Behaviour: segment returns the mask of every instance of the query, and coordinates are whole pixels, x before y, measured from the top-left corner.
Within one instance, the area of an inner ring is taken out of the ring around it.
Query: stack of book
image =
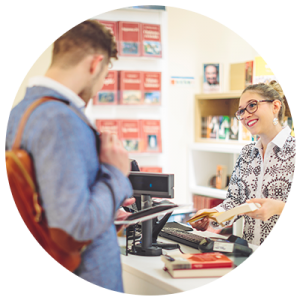
[[[231,259],[230,259],[225,255],[221,253],[217,252],[212,252],[208,253],[175,254],[169,255],[162,255],[161,260],[165,263],[164,270],[166,271],[174,278],[186,278],[209,277],[220,277],[226,274],[231,271],[235,267]]]

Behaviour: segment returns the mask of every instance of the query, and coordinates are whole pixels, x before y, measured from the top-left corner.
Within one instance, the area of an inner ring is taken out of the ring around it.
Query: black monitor
[[[135,160],[131,160],[131,171],[128,177],[131,183],[134,193],[133,195],[136,200],[135,205],[139,210],[154,206],[162,203],[155,204],[151,197],[164,198],[174,198],[174,174],[151,173],[145,172],[140,172],[137,162]],[[142,234],[141,243],[136,245],[133,241],[133,246],[129,253],[137,255],[150,256],[157,256],[162,254],[163,243],[158,245],[157,240],[158,235],[172,213],[170,212],[165,215],[159,222],[157,218],[142,222],[141,226]],[[135,227],[131,228],[128,226],[126,233],[126,250],[131,229],[133,232],[135,237]],[[175,243],[174,248],[178,247]]]

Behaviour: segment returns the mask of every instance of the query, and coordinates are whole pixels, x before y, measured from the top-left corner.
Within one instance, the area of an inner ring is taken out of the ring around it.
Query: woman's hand
[[[256,219],[259,219],[263,221],[267,221],[268,219],[274,215],[280,215],[282,212],[285,205],[284,201],[273,199],[268,198],[265,198],[261,199],[252,199],[245,201],[248,203],[258,203],[262,206],[259,209],[253,212],[247,213],[244,214]]]
[[[189,224],[197,230],[204,231],[206,231],[209,225],[209,219],[208,217],[204,217],[204,218],[198,221]],[[213,209],[203,209],[196,212],[195,216],[199,215],[204,212],[217,212],[217,210]]]

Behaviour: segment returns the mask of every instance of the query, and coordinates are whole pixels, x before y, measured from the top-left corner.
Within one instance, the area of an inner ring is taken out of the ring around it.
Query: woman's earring
[[[273,122],[274,125],[276,126],[278,123],[278,118],[274,117]]]

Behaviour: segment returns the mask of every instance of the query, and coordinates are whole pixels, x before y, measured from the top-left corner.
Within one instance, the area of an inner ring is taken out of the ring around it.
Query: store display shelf
[[[191,185],[190,190],[193,194],[203,195],[204,196],[221,199],[225,199],[227,191],[227,190],[218,189],[204,186],[192,186]]]

